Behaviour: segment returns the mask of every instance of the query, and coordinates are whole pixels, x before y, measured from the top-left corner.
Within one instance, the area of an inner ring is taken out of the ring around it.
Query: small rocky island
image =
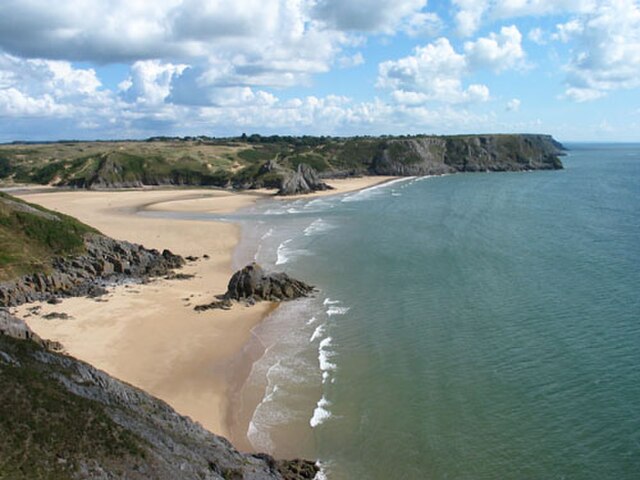
[[[208,304],[195,306],[195,311],[203,311],[211,309],[230,309],[234,301],[250,305],[260,301],[267,301],[276,302],[293,300],[297,298],[309,296],[313,293],[314,287],[303,282],[292,278],[285,273],[280,272],[274,273],[268,273],[261,266],[254,262],[234,273],[230,280],[225,294],[218,296],[216,300]]]

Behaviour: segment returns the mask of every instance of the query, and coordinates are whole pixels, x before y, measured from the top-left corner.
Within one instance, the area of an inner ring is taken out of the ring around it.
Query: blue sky
[[[242,133],[331,135],[496,132],[548,132],[562,141],[640,141],[640,2],[636,0],[296,0],[70,0],[3,0],[0,4],[0,141],[25,140],[140,138],[156,135],[238,135]]]

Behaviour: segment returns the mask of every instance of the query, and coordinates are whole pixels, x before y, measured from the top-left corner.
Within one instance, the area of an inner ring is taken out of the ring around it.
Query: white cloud
[[[410,17],[404,24],[403,29],[409,36],[415,37],[422,36],[431,37],[436,35],[445,27],[440,17],[436,14],[432,12],[424,12],[422,13],[417,13]]]
[[[416,48],[413,55],[393,61],[387,61],[379,64],[378,87],[393,90],[393,98],[400,103],[414,104],[419,100],[423,102],[429,100],[447,103],[458,103],[482,100],[486,100],[489,96],[487,87],[479,85],[474,85],[464,90],[461,79],[467,68],[467,62],[465,56],[456,52],[447,38],[441,37],[432,43]]]
[[[470,65],[474,68],[488,68],[498,72],[518,66],[521,66],[525,55],[521,45],[522,36],[516,26],[511,26],[507,27],[502,27],[499,34],[491,32],[488,37],[479,38],[476,42],[465,42],[464,46],[464,50]]]
[[[483,16],[490,3],[489,0],[452,0],[453,5],[457,6],[458,12],[454,15],[458,33],[463,36],[469,36],[476,32],[480,25]]]
[[[176,65],[169,63],[162,63],[158,60],[146,60],[135,62],[131,68],[131,75],[124,81],[120,85],[124,98],[131,102],[133,101],[149,105],[157,105],[163,103],[165,99],[170,95],[172,80],[176,77],[180,76],[188,66],[183,64]]]
[[[539,45],[545,45],[546,43],[546,34],[541,28],[537,27],[531,29],[528,34],[528,38],[533,42]]]
[[[525,55],[521,45],[522,36],[516,26],[502,27],[500,33],[491,33],[486,37],[480,38],[474,42],[465,42],[464,53],[456,52],[448,39],[442,37],[424,46],[415,48],[414,54],[397,60],[385,61],[379,65],[377,86],[391,91],[392,98],[400,104],[415,105],[431,101],[447,103],[470,103],[487,101],[490,97],[489,87],[481,84],[472,84],[465,88],[462,80],[465,75],[477,70],[488,69],[498,72],[523,66]]]
[[[581,102],[600,98],[614,90],[640,87],[640,5],[632,0],[609,0],[601,2],[593,13],[573,20],[559,29],[558,38],[564,40],[563,35],[575,42],[571,59],[567,67],[567,89],[565,94],[568,98]]]
[[[565,43],[569,41],[573,38],[582,33],[584,27],[581,21],[577,19],[573,19],[563,24],[556,25],[556,32],[551,35],[552,40],[556,40]]]
[[[25,60],[9,55],[0,53],[0,110],[4,115],[15,116],[69,116],[74,110],[74,104],[85,102],[96,108],[104,99],[104,92],[100,91],[101,83],[93,69],[81,69],[73,68],[70,63],[62,61],[38,60]]]
[[[338,65],[342,68],[350,68],[364,64],[365,62],[363,55],[359,52],[349,56],[345,55],[338,58]]]
[[[469,36],[475,33],[485,20],[495,21],[526,16],[540,16],[565,13],[588,13],[593,11],[598,4],[598,0],[474,0],[452,0],[453,5],[457,8],[454,16],[459,34],[463,36]]]
[[[506,110],[510,112],[515,112],[519,111],[521,105],[521,101],[519,99],[515,98],[510,100],[509,100],[506,105]]]

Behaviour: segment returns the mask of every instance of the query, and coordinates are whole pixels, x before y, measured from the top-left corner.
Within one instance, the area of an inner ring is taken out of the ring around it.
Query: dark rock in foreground
[[[124,241],[115,240],[100,234],[86,234],[84,240],[87,254],[68,257],[53,258],[49,273],[35,273],[10,281],[0,283],[0,306],[14,306],[29,302],[49,300],[53,297],[90,296],[98,296],[107,292],[103,287],[109,283],[127,280],[143,281],[151,277],[167,275],[174,269],[184,265],[184,259],[166,249],[162,252]]]
[[[227,292],[216,301],[206,305],[199,305],[194,308],[198,311],[213,309],[227,309],[231,307],[233,301],[239,301],[251,304],[260,301],[270,301],[275,302],[292,300],[297,298],[309,296],[314,291],[313,287],[301,281],[292,278],[285,273],[267,273],[258,263],[252,263],[235,273],[229,281]]]
[[[265,454],[246,454],[238,452],[226,439],[211,433],[187,417],[181,416],[167,404],[136,388],[119,381],[83,362],[48,350],[49,344],[35,336],[24,323],[0,308],[0,459],[0,478],[14,479],[57,478],[127,480],[202,480],[242,479],[249,480],[294,480],[313,479],[318,469],[312,462],[301,460],[276,460]]]

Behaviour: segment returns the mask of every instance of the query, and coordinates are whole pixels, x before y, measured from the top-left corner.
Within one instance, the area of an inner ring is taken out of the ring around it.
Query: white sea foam
[[[416,177],[404,177],[387,182],[364,189],[352,194],[345,197],[340,201],[344,202],[348,202],[363,201],[368,199],[382,192],[380,190],[402,182],[410,181]]]
[[[314,428],[323,423],[332,416],[332,415],[328,408],[331,404],[323,394],[321,399],[319,400],[315,409],[312,417],[310,420],[310,424],[312,428]]]
[[[324,465],[319,459],[316,463],[317,468],[319,469],[315,476],[313,480],[328,480],[328,477]]]
[[[270,228],[266,233],[261,236],[261,240],[264,240],[269,237],[273,235],[273,228]]]
[[[331,306],[327,309],[326,313],[328,316],[339,315],[343,315],[347,313],[350,309],[350,307],[341,307]]]
[[[326,232],[332,230],[334,226],[326,222],[322,218],[318,218],[311,223],[304,231],[304,236],[310,236]]]
[[[337,365],[329,360],[335,355],[335,352],[331,351],[330,348],[332,345],[332,337],[326,337],[319,343],[318,354],[318,358],[320,370],[323,372],[323,380],[327,380],[325,374],[331,371],[335,371],[337,369]]]
[[[338,304],[341,302],[338,300],[332,300],[332,299],[328,297],[324,299],[323,304],[324,305],[331,305]]]
[[[288,239],[283,242],[278,246],[277,251],[277,256],[276,265],[286,264],[289,260],[289,254],[288,256],[289,251],[286,246],[292,241],[292,239]]]
[[[310,338],[309,342],[313,342],[323,336],[325,331],[325,326],[323,325],[319,325],[314,331],[311,337]]]

